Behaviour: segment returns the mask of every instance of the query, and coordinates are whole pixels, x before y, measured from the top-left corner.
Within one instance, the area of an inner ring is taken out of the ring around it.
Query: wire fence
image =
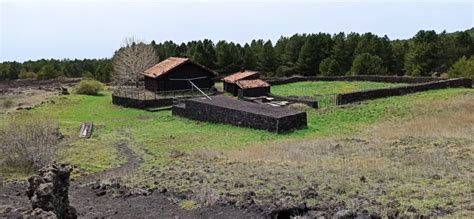
[[[166,98],[184,97],[199,96],[204,95],[196,89],[175,90],[169,91],[162,91],[154,92],[150,91],[140,88],[134,87],[122,86],[120,87],[116,87],[113,91],[113,96],[124,97],[139,100],[154,100]],[[201,90],[208,95],[213,94],[214,90],[207,88],[201,88]]]
[[[318,107],[321,108],[329,107],[333,106],[337,106],[338,104],[339,95],[337,94],[326,94],[322,95],[315,95],[315,99],[318,103]]]

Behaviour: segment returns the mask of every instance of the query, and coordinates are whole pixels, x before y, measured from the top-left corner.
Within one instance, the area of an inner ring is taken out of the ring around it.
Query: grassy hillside
[[[468,112],[473,102],[474,94],[473,89],[445,89],[370,101],[359,104],[308,111],[308,128],[282,135],[227,125],[199,122],[172,116],[170,111],[150,112],[113,106],[110,91],[98,96],[86,96],[74,95],[57,97],[31,111],[32,115],[39,114],[49,114],[61,123],[61,132],[67,136],[67,143],[59,149],[57,160],[77,165],[80,171],[74,174],[88,174],[116,167],[126,162],[127,157],[117,145],[126,145],[143,160],[139,168],[114,177],[120,177],[129,183],[167,189],[171,191],[190,191],[201,196],[194,198],[198,203],[209,202],[213,198],[208,195],[240,197],[247,191],[255,191],[257,200],[263,203],[272,202],[269,198],[288,193],[293,197],[288,203],[306,202],[311,206],[326,204],[333,208],[351,203],[384,215],[390,210],[409,215],[417,213],[431,214],[438,209],[464,214],[469,196],[470,183],[468,170],[472,163],[473,149],[473,139],[468,134],[473,122]],[[91,139],[77,139],[79,127],[83,121],[94,121],[95,128]],[[317,187],[318,198],[304,196],[299,192],[310,187]],[[19,177],[12,170],[0,169],[0,177]],[[9,115],[1,115],[0,123],[7,122]],[[345,89],[355,89],[350,85],[339,85]],[[371,84],[355,88],[380,86]],[[369,200],[372,204],[362,201]]]
[[[60,122],[63,133],[70,137],[71,145],[62,149],[60,154],[63,160],[79,165],[85,172],[97,172],[117,165],[121,162],[114,145],[125,139],[131,144],[133,149],[138,153],[151,156],[149,162],[159,162],[165,160],[166,155],[170,150],[217,149],[235,149],[256,142],[300,138],[312,138],[342,135],[357,132],[364,129],[367,125],[392,118],[401,117],[408,114],[410,105],[417,102],[458,95],[472,91],[463,89],[450,89],[371,101],[362,105],[318,111],[312,110],[308,112],[308,128],[284,135],[278,135],[264,131],[236,127],[228,125],[199,122],[171,116],[171,111],[152,112],[115,106],[111,102],[111,95],[108,91],[99,96],[86,96],[76,95],[56,97],[51,102],[34,109],[32,113],[44,113],[52,116]],[[95,128],[92,138],[85,140],[77,138],[79,126],[84,121],[94,121]],[[2,118],[3,123],[7,118],[6,114]]]

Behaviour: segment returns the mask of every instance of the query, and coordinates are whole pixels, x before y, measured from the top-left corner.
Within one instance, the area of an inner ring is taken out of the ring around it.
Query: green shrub
[[[29,72],[23,71],[19,73],[18,77],[21,79],[35,79],[37,78],[37,74],[33,72]]]
[[[333,58],[327,58],[321,61],[319,68],[321,75],[325,76],[329,76],[342,75],[339,69],[339,63]]]
[[[49,64],[45,65],[44,65],[38,73],[38,79],[49,79],[56,78],[62,74],[62,73],[56,70],[54,66],[55,65]]]
[[[187,210],[191,210],[196,208],[200,206],[199,205],[196,201],[192,200],[185,200],[181,201],[179,205],[180,205],[181,208]]]
[[[449,77],[453,78],[460,77],[469,78],[474,80],[474,56],[471,56],[468,60],[465,56],[461,58],[451,67],[451,68],[448,72]]]
[[[81,77],[89,79],[93,79],[94,77],[94,76],[91,72],[87,71],[85,71],[81,73]]]
[[[79,94],[90,95],[96,95],[101,91],[104,89],[104,85],[100,82],[95,80],[82,80],[75,88],[75,93]]]
[[[352,75],[384,75],[387,73],[387,69],[383,66],[383,61],[379,56],[368,54],[370,53],[363,53],[358,55],[357,55],[354,60],[350,72]]]

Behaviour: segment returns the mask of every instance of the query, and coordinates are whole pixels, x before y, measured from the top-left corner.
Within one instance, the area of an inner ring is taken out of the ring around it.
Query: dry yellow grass
[[[361,202],[357,197],[361,196],[385,204],[396,200],[398,210],[404,215],[413,215],[413,208],[419,213],[427,213],[439,208],[460,216],[470,215],[474,212],[464,209],[470,209],[473,201],[470,193],[474,185],[472,181],[474,174],[472,170],[474,163],[474,94],[467,93],[457,97],[416,104],[407,109],[410,114],[406,119],[385,121],[371,127],[364,132],[342,138],[310,140],[291,140],[274,142],[267,144],[256,144],[245,149],[224,152],[221,156],[233,162],[252,163],[257,164],[253,171],[258,174],[265,174],[273,166],[285,164],[286,168],[273,170],[275,175],[290,172],[295,176],[305,176],[308,180],[332,188],[321,193],[321,199],[342,200],[348,205],[371,209],[385,216],[390,214],[389,209]],[[286,179],[286,185],[297,185],[302,183],[295,179]]]
[[[245,161],[257,160],[261,161],[282,162],[301,162],[318,160],[322,161],[327,157],[331,158],[335,155],[346,155],[367,154],[370,152],[376,152],[383,149],[379,144],[386,144],[401,139],[413,137],[420,138],[447,138],[464,139],[468,141],[474,141],[474,94],[468,93],[465,95],[450,99],[445,99],[432,102],[428,105],[421,104],[417,104],[412,107],[411,116],[407,118],[399,120],[392,120],[380,123],[370,128],[365,132],[354,137],[344,138],[315,140],[311,141],[292,140],[273,142],[268,145],[256,144],[246,149],[226,152],[224,155],[232,160]],[[474,145],[467,145],[466,149],[471,152],[474,150]],[[351,147],[347,147],[348,142]]]
[[[417,104],[411,108],[413,108],[413,112],[410,117],[397,121],[388,121],[379,124],[369,131],[371,138],[391,139],[409,136],[423,137],[464,138],[471,140],[474,139],[474,93],[465,93],[467,94],[455,98],[445,99],[434,101],[428,105],[424,104]]]

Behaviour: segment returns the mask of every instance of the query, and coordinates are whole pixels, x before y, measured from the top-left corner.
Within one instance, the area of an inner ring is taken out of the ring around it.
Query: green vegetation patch
[[[180,205],[180,207],[186,210],[191,210],[199,207],[199,205],[196,201],[192,200],[184,200],[182,201],[181,201],[179,205]]]
[[[401,83],[385,83],[379,82],[357,81],[352,82],[342,81],[318,81],[314,82],[310,81],[304,82],[298,82],[280,85],[272,86],[271,91],[274,94],[284,96],[311,96],[318,95],[333,94],[348,93],[358,91],[378,89],[382,88],[395,87],[406,85]]]
[[[216,194],[223,192],[238,196],[249,190],[255,191],[258,197],[268,197],[281,190],[295,194],[295,203],[303,200],[313,205],[335,201],[359,203],[359,194],[385,205],[395,202],[398,210],[416,209],[417,213],[428,214],[438,207],[456,212],[462,209],[454,206],[465,206],[462,200],[469,191],[469,185],[464,178],[459,178],[463,172],[451,171],[452,163],[439,163],[438,157],[459,156],[444,151],[441,147],[457,148],[458,141],[417,143],[416,139],[402,139],[389,144],[382,144],[343,137],[361,134],[372,125],[389,120],[394,121],[419,115],[420,106],[429,106],[434,102],[474,94],[472,89],[457,88],[430,91],[407,95],[380,99],[341,107],[329,107],[322,110],[308,109],[308,128],[290,133],[279,135],[263,131],[218,124],[195,121],[173,116],[170,111],[151,112],[115,106],[111,103],[111,92],[104,92],[96,96],[78,95],[60,96],[32,110],[33,113],[49,114],[60,123],[60,127],[67,140],[57,153],[59,161],[71,163],[79,167],[79,174],[96,173],[122,165],[130,157],[118,146],[124,144],[143,159],[139,169],[131,175],[121,177],[127,183],[151,187],[166,188],[171,191],[187,191],[210,194],[210,200]],[[81,122],[94,122],[94,129],[91,139],[77,138]],[[0,176],[9,179],[23,179],[13,170],[0,168]],[[340,145],[335,142],[316,144],[312,139],[334,139],[340,137],[345,140]],[[196,201],[186,200],[179,204],[183,209],[192,209],[201,204]],[[301,190],[316,187],[318,197],[300,195]],[[361,203],[369,210],[380,211],[375,206]],[[0,115],[0,124],[4,123],[9,114]],[[244,160],[259,154],[264,159]],[[463,163],[456,168],[465,168]],[[303,142],[301,146],[292,142]],[[428,146],[436,150],[431,153]],[[273,144],[278,147],[269,149]]]

